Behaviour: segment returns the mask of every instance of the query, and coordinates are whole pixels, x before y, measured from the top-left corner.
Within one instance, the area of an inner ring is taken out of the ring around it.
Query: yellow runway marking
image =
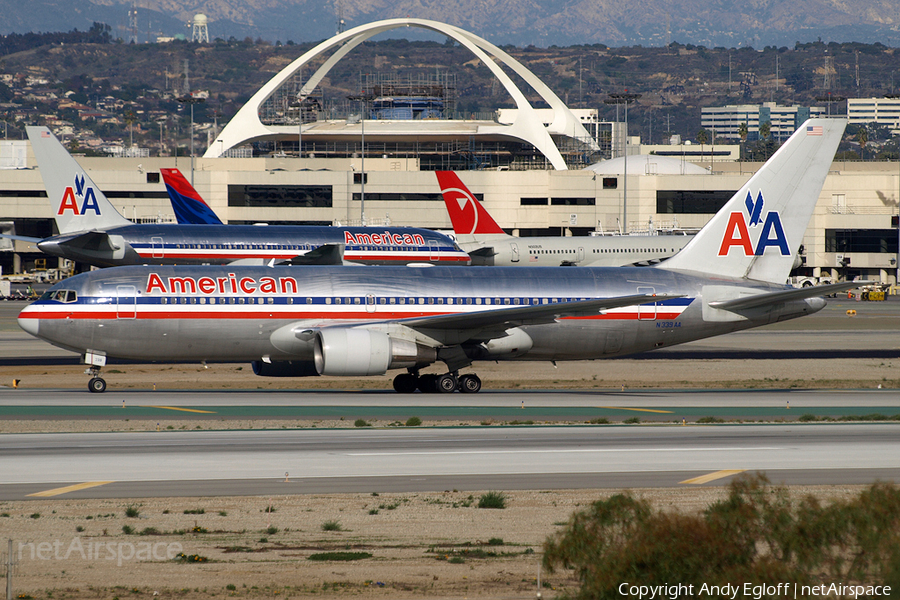
[[[657,413],[666,414],[672,414],[673,411],[650,409],[636,408],[623,407],[609,406],[602,406],[598,408],[608,409],[621,410],[625,410],[643,412]]]
[[[211,414],[216,414],[215,411],[210,411],[195,409],[190,409],[177,407],[165,406],[146,406],[149,408],[153,408],[171,410],[177,411],[198,413]]]
[[[76,491],[113,483],[113,481],[98,481],[94,482],[87,482],[43,491],[27,495],[30,497],[50,497],[64,494]]]
[[[702,484],[719,479],[734,475],[745,471],[742,469],[736,469],[734,470],[721,470],[698,477],[678,482],[681,484]]]

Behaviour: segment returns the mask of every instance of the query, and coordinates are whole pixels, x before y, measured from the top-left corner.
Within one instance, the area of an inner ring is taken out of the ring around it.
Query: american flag
[[[823,126],[807,126],[806,131],[808,136],[823,136]]]
[[[531,262],[537,262],[538,260],[538,256],[534,255],[530,255],[529,260]]]

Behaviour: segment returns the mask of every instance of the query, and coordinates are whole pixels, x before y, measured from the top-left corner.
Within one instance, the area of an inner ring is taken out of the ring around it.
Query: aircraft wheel
[[[479,377],[474,374],[467,374],[460,377],[458,382],[458,386],[461,393],[478,393],[481,389],[482,383]]]
[[[457,380],[453,375],[448,373],[438,377],[436,383],[436,391],[443,393],[451,393],[457,390]]]
[[[420,375],[417,382],[417,386],[420,391],[424,393],[432,393],[436,392],[436,387],[437,375],[431,374]]]
[[[88,387],[89,391],[93,393],[102,393],[106,391],[107,385],[104,379],[99,377],[95,377],[89,380]]]
[[[407,373],[401,373],[396,376],[393,381],[393,386],[396,392],[404,394],[413,393],[417,388],[417,379],[414,375]]]

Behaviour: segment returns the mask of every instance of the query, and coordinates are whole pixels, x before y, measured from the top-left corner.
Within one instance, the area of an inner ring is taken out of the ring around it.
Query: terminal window
[[[688,190],[684,191],[672,190],[658,190],[657,195],[657,213],[662,214],[716,214],[731,198],[735,192],[720,190]]]
[[[329,186],[279,185],[228,185],[228,207],[333,207],[333,188]]]

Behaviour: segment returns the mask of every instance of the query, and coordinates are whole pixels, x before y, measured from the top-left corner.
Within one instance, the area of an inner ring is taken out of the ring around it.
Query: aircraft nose
[[[17,319],[19,327],[33,336],[38,337],[39,327],[40,321],[35,314],[30,314],[27,309],[21,312]]]

